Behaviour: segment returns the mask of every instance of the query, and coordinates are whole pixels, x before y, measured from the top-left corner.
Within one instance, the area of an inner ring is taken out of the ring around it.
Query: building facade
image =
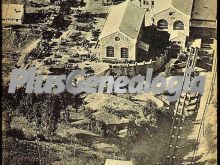
[[[132,3],[140,7],[145,10],[146,10],[147,13],[150,13],[153,9],[155,5],[156,0],[131,0]]]
[[[101,39],[100,46],[100,50],[102,58],[102,59],[105,58],[119,59],[123,60],[124,59],[136,61],[136,40],[133,39],[128,36],[127,36],[119,31]]]
[[[188,36],[189,35],[190,17],[182,13],[176,9],[172,7],[169,8],[158,13],[154,15],[152,23],[157,26],[157,29],[160,30],[166,31],[170,34],[178,32],[180,32]]]
[[[146,12],[149,12],[154,8],[155,4],[155,0],[140,0],[140,5],[144,10],[145,8]]]
[[[156,26],[159,31],[167,31],[170,35],[170,41],[173,42],[183,48],[185,48],[189,35],[190,31],[190,22],[193,4],[193,0],[185,0],[183,5],[183,1],[179,0],[168,0],[165,5],[164,1],[158,0],[157,0],[154,8],[152,12],[152,24]]]
[[[170,38],[169,40],[184,48],[187,40],[187,38],[189,35],[190,20],[190,16],[184,14],[175,8],[171,7],[158,13],[153,16],[153,22],[152,22],[157,28],[157,30],[162,31],[166,31],[170,34]]]

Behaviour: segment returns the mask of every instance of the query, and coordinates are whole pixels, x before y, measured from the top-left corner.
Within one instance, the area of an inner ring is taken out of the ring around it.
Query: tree
[[[69,25],[69,22],[64,19],[64,14],[61,13],[57,15],[54,19],[52,23],[52,27],[56,29],[63,30]]]
[[[81,93],[74,95],[74,100],[73,98],[74,102],[74,107],[76,111],[76,113],[77,113],[79,109],[83,102],[82,93]]]
[[[99,29],[97,30],[92,31],[92,34],[95,40],[97,40],[100,34],[101,33]]]
[[[47,131],[48,136],[49,136],[53,135],[56,130],[58,122],[60,117],[60,113],[63,107],[60,96],[58,95],[37,94],[27,94],[20,100],[19,104],[20,102],[18,109],[19,113],[26,117],[27,118],[29,122],[35,122],[38,129],[43,128]]]
[[[68,105],[72,105],[74,98],[74,97],[71,93],[64,91],[66,92],[64,92],[60,94],[60,98],[62,109],[64,112],[63,111],[64,119],[67,123],[69,120],[70,114],[68,108],[67,110]]]
[[[17,90],[15,94],[9,94],[8,91],[8,85],[3,85],[2,88],[2,97],[3,95],[2,103],[3,115],[4,119],[3,119],[5,123],[4,122],[5,126],[5,130],[6,132],[11,130],[10,123],[11,125],[12,118],[14,115],[16,111],[18,104],[19,106],[19,101],[21,100],[23,93],[20,91],[24,91],[24,88],[20,88],[18,92],[17,93]]]
[[[71,10],[71,2],[69,1],[62,1],[60,5],[60,11],[59,12],[63,14],[69,14]],[[76,4],[76,1],[75,2]]]
[[[41,117],[42,123],[42,124],[46,129],[49,137],[54,134],[57,128],[58,123],[60,118],[60,113],[63,107],[62,108],[62,104],[61,100],[60,95],[46,95],[44,99],[46,100],[42,102],[45,106],[46,107],[42,108],[43,112]]]

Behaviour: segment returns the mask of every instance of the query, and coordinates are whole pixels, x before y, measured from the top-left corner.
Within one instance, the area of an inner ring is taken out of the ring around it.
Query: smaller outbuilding
[[[2,4],[2,24],[16,25],[20,25],[23,24],[24,19],[25,15],[25,5],[23,4]]]

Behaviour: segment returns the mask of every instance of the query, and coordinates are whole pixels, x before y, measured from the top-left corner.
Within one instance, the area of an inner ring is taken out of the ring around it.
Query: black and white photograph
[[[1,20],[2,24],[2,124],[2,165],[217,165],[217,0],[3,0]]]

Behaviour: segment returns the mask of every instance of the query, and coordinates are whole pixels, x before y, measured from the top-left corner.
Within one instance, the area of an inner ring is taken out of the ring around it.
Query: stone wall
[[[166,52],[163,56],[156,58],[156,60],[155,61],[149,60],[151,61],[138,63],[137,62],[134,64],[111,64],[110,66],[110,70],[111,74],[118,76],[120,75],[127,76],[133,76],[141,74],[142,75],[146,75],[146,72],[148,68],[153,68],[154,70],[155,71],[159,69],[166,64],[166,63],[168,59],[167,54]]]

